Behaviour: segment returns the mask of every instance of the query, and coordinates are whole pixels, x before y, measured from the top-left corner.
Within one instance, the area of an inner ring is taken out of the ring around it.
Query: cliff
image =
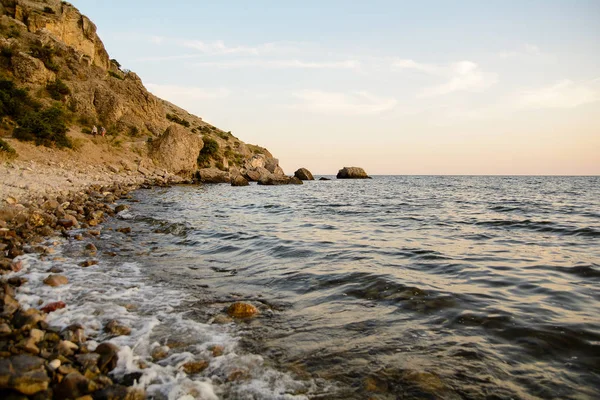
[[[200,118],[148,92],[139,77],[133,72],[121,69],[118,61],[111,59],[96,31],[94,23],[69,3],[56,0],[0,0],[0,75],[25,90],[45,107],[59,107],[69,116],[70,136],[75,132],[88,132],[92,125],[105,125],[113,143],[118,138],[119,146],[132,149],[137,156],[132,157],[138,162],[144,160],[145,166],[160,168],[190,177],[194,170],[173,170],[170,166],[182,164],[168,159],[184,155],[162,153],[159,139],[171,125],[175,124],[190,134],[202,139],[193,143],[210,144],[210,150],[198,155],[197,168],[214,167],[227,171],[231,169],[244,174],[258,163],[260,167],[271,166],[270,172],[283,173],[276,159],[264,148],[246,144],[231,134],[206,123]],[[0,129],[0,136],[10,136],[14,127],[22,124],[17,118],[2,115],[3,123]],[[177,151],[179,146],[169,145],[169,151]],[[191,157],[187,149],[187,158]]]

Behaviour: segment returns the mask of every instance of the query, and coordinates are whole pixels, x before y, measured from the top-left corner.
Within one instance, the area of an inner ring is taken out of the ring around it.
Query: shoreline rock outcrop
[[[336,177],[338,179],[371,179],[362,168],[358,167],[345,167],[340,169]]]
[[[203,141],[199,136],[191,133],[182,127],[177,125],[170,125],[161,136],[152,141],[150,148],[150,156],[158,167],[164,168],[169,172],[181,176],[191,177],[197,168],[197,161],[198,155],[203,147]]]
[[[314,180],[314,178],[312,174],[308,169],[304,168],[299,168],[296,172],[295,170],[294,176],[299,179],[304,181],[305,180]]]

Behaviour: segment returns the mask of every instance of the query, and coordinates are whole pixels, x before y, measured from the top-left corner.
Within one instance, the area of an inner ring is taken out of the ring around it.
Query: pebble
[[[50,361],[48,365],[48,366],[51,370],[55,370],[59,368],[61,366],[61,362],[59,359],[55,359],[51,361]]]

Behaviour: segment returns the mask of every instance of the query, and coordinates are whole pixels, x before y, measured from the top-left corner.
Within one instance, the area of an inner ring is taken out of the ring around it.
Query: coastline
[[[107,375],[117,364],[119,348],[111,343],[89,344],[83,326],[71,323],[64,329],[60,330],[46,322],[47,315],[69,305],[60,301],[27,308],[16,300],[21,289],[28,285],[27,279],[15,275],[23,268],[25,258],[33,256],[41,260],[53,257],[58,242],[48,242],[52,237],[61,236],[69,240],[83,241],[100,235],[102,221],[127,207],[115,205],[116,200],[128,198],[131,191],[144,187],[161,186],[184,182],[180,177],[148,171],[146,175],[128,168],[116,171],[106,167],[73,163],[59,163],[49,160],[43,166],[33,161],[16,161],[2,165],[0,173],[5,174],[0,190],[5,204],[0,210],[1,290],[3,309],[0,320],[0,393],[10,396],[19,394],[39,398],[90,398],[133,399],[145,399],[144,390],[133,387],[134,379],[114,383]],[[48,270],[44,284],[54,288],[69,283],[59,267]],[[103,330],[119,335],[132,330],[115,320],[108,323]],[[85,246],[90,259],[79,265],[83,268],[94,265],[97,250],[91,242]],[[194,363],[183,368],[192,369],[202,367]],[[73,235],[72,230],[77,228],[78,233]]]

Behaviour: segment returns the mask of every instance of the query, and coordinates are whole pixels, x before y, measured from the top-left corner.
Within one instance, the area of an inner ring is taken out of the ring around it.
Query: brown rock
[[[229,306],[227,310],[227,314],[232,317],[237,318],[246,318],[254,316],[258,313],[258,309],[254,306],[250,304],[241,302],[237,302]]]
[[[308,169],[304,168],[299,168],[294,174],[295,177],[301,180],[314,180],[314,178],[312,174]]]
[[[174,174],[191,177],[197,168],[197,159],[200,152],[204,145],[202,139],[197,135],[191,133],[183,127],[176,125],[170,125],[160,137],[152,142],[150,152],[150,156],[158,167],[161,167]]]
[[[152,358],[156,361],[162,360],[163,359],[167,357],[170,350],[168,346],[161,346],[154,348],[151,353]]]
[[[78,372],[74,371],[65,376],[61,382],[53,388],[54,399],[61,400],[74,399],[90,393],[92,388],[90,380],[85,377]]]
[[[111,320],[105,325],[104,330],[106,332],[112,334],[110,335],[119,336],[123,336],[130,335],[131,333],[131,328],[120,323],[119,321],[115,320]]]
[[[132,230],[131,231],[131,227],[121,227],[123,228],[118,228],[117,231],[118,232],[126,234],[130,234]]]
[[[66,307],[65,303],[61,301],[57,301],[59,302],[53,302],[48,304],[40,309],[42,311],[46,313],[50,313],[55,311]]]
[[[231,185],[234,186],[240,187],[241,186],[247,186],[250,184],[249,183],[243,176],[239,174],[231,178]]]
[[[67,284],[69,282],[67,277],[63,275],[54,274],[50,274],[46,279],[43,280],[44,284],[54,287],[55,287]]]
[[[81,263],[80,264],[81,267],[86,268],[91,266],[99,264],[97,260],[87,260]]]
[[[129,388],[121,385],[112,385],[105,388],[94,393],[93,396],[94,400],[145,400],[146,396],[145,392],[141,389],[130,387]]]
[[[117,346],[113,344],[108,342],[104,342],[99,345],[94,352],[100,355],[98,362],[98,366],[102,372],[105,374],[111,371],[116,367],[118,359],[118,352],[119,350]]]
[[[337,179],[370,179],[370,178],[362,168],[356,167],[345,167],[340,170],[339,171],[337,175]]]
[[[68,357],[73,355],[76,350],[80,347],[76,344],[70,341],[65,340],[61,340],[56,347],[56,351],[61,355]]]
[[[42,358],[24,354],[13,356],[8,358],[0,359],[0,389],[11,389],[29,396],[44,391],[48,388],[50,381],[44,366],[45,360]]]
[[[211,350],[213,357],[218,357],[224,354],[224,347],[220,345],[214,345],[209,348],[209,350]]]
[[[230,177],[228,172],[220,170],[216,168],[204,168],[197,171],[199,180],[203,183],[215,184],[218,183],[230,183]]]
[[[209,364],[208,361],[202,360],[198,360],[200,361],[191,361],[186,363],[182,366],[184,371],[188,374],[194,374],[202,372],[203,370],[207,368]]]

